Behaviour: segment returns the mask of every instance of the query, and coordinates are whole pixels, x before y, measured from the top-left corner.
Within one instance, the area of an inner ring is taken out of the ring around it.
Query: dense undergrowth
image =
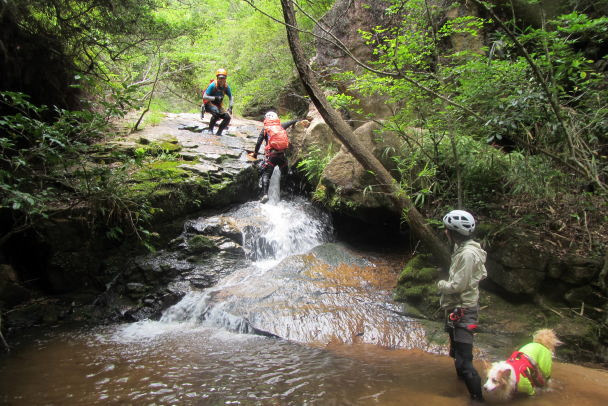
[[[384,21],[388,22],[361,33],[371,51],[372,59],[356,71],[334,74],[330,87],[348,89],[345,93],[332,96],[331,101],[348,116],[367,115],[369,120],[378,118],[367,112],[353,95],[368,101],[374,100],[394,106],[394,114],[382,118],[383,129],[378,132],[378,139],[389,134],[400,137],[403,147],[386,151],[393,161],[393,175],[403,190],[430,219],[437,219],[449,208],[466,207],[483,220],[498,224],[498,231],[504,233],[517,226],[535,235],[542,235],[558,254],[575,253],[602,257],[607,246],[605,224],[608,217],[607,197],[608,163],[608,93],[606,71],[608,52],[608,20],[602,13],[602,6],[594,2],[562,3],[539,23],[517,8],[475,2],[476,8],[451,1],[436,2],[395,0],[387,2]],[[324,167],[332,158],[321,150],[313,150],[301,163],[301,167],[314,182],[319,182]],[[319,184],[317,195],[323,200],[323,185]],[[371,185],[365,192],[375,193]]]
[[[13,236],[35,228],[50,217],[68,215],[71,209],[85,210],[89,227],[118,241],[134,237],[149,248],[154,235],[150,230],[150,221],[160,211],[154,201],[163,189],[171,193],[171,173],[159,169],[158,162],[173,161],[171,145],[144,146],[126,153],[106,148],[106,143],[120,137],[124,131],[133,131],[159,122],[166,111],[199,111],[201,95],[218,67],[227,68],[236,99],[235,112],[277,107],[277,98],[285,85],[294,78],[291,59],[281,26],[259,13],[252,13],[252,6],[240,1],[112,1],[52,2],[28,0],[0,2],[0,16],[3,27],[0,42],[6,51],[0,55],[1,86],[0,91],[0,147],[2,151],[0,166],[0,209],[3,228],[7,230],[0,241],[0,246]],[[307,5],[307,11],[320,16],[332,3],[323,1]],[[269,15],[280,16],[280,8],[270,1],[257,2]],[[244,46],[243,37],[251,40],[251,46]],[[154,176],[167,179],[154,183]]]

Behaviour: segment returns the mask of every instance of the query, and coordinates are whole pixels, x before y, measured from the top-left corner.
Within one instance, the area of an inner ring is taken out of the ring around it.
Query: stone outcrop
[[[340,150],[331,161],[323,173],[321,181],[326,190],[327,197],[331,199],[336,193],[340,199],[345,199],[352,202],[357,206],[368,208],[374,208],[385,207],[390,210],[394,210],[390,201],[383,194],[374,193],[373,189],[366,191],[366,187],[373,185],[375,178],[365,170],[343,145]],[[383,126],[375,122],[367,122],[354,131],[355,136],[380,160],[387,169],[394,170],[395,164],[391,159],[401,148],[402,140],[394,133],[381,132]]]
[[[602,265],[602,260],[589,257],[571,256],[563,258],[556,258],[548,251],[544,251],[539,241],[532,241],[526,236],[518,237],[512,236],[503,240],[498,241],[491,247],[492,251],[491,259],[488,266],[488,278],[511,295],[532,298],[539,293],[554,298],[569,298],[569,302],[574,305],[580,306],[583,298],[580,293],[591,289],[590,283],[597,282]],[[583,300],[593,301],[595,295],[590,295]]]
[[[107,237],[109,230],[91,227],[90,213],[85,206],[68,211],[59,211],[34,233],[24,233],[15,237],[4,246],[0,258],[7,262],[0,265],[0,308],[14,307],[6,321],[8,327],[25,327],[46,321],[53,322],[65,318],[80,320],[103,318],[95,304],[102,304],[114,314],[124,315],[135,310],[143,312],[140,316],[158,313],[160,308],[175,299],[176,293],[159,288],[174,275],[163,273],[163,268],[130,263],[130,258],[142,252],[143,246]],[[174,224],[175,219],[203,210],[219,210],[254,198],[258,192],[258,172],[253,159],[247,155],[254,148],[262,123],[235,117],[226,133],[220,137],[205,131],[209,117],[202,121],[197,114],[168,114],[161,124],[118,139],[100,150],[107,151],[93,157],[101,165],[112,165],[112,150],[119,150],[135,156],[139,154],[170,154],[173,158],[142,165],[140,172],[134,175],[130,187],[134,193],[143,193],[149,196],[154,214],[148,228],[160,238],[150,243],[164,244],[166,236],[179,230],[180,224]],[[216,238],[208,240],[196,238],[188,243],[186,252],[201,252],[208,248],[206,242],[223,251],[231,250]],[[218,275],[201,277],[212,283],[221,273],[213,272]],[[109,295],[105,293],[111,288],[122,295]],[[135,305],[144,301],[150,305],[141,309]],[[54,295],[62,295],[67,299],[50,298]],[[77,301],[69,295],[79,296]]]
[[[289,157],[290,161],[293,165],[305,158],[313,149],[317,148],[321,150],[322,154],[334,154],[340,149],[341,145],[339,141],[334,135],[332,130],[325,122],[315,107],[311,103],[307,116],[309,121],[308,126],[297,124],[292,127],[290,134],[290,146]]]
[[[352,71],[358,74],[365,70],[347,54],[338,47],[328,31],[338,38],[355,58],[366,63],[373,59],[373,50],[361,36],[359,30],[369,31],[374,26],[390,24],[386,17],[385,10],[391,2],[385,1],[377,1],[369,2],[357,0],[337,0],[333,7],[321,20],[324,29],[316,27],[314,31],[317,37],[316,44],[317,53],[313,62],[318,71],[322,73],[322,79],[329,81],[342,92],[361,101],[359,106],[363,113],[349,112],[347,118],[353,127],[357,127],[366,121],[365,115],[370,113],[379,118],[390,116],[394,113],[390,107],[377,98],[373,99],[362,97],[359,93],[348,89],[345,83],[330,81],[329,75],[341,72]]]

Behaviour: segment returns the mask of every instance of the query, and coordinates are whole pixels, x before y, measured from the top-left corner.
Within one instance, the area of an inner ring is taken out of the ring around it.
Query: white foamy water
[[[146,321],[125,325],[123,331],[114,335],[114,339],[130,341],[133,337],[151,338],[178,330],[199,328],[202,326],[218,328],[237,333],[255,333],[245,320],[225,311],[221,301],[215,300],[210,305],[210,300],[215,293],[229,286],[246,286],[249,280],[260,278],[270,269],[289,256],[305,253],[330,239],[332,231],[328,216],[312,207],[309,202],[301,199],[290,201],[278,201],[270,199],[268,203],[250,202],[225,215],[239,223],[251,218],[256,218],[256,227],[243,228],[243,246],[255,260],[251,261],[248,266],[236,270],[218,282],[216,286],[202,291],[194,290],[186,294],[181,301],[165,311],[159,321]],[[279,176],[275,178],[273,187],[277,188],[280,181],[280,171]]]
[[[269,202],[273,204],[277,204],[280,200],[280,196],[281,192],[280,188],[281,174],[280,168],[277,166],[275,166],[270,180],[269,188],[268,192]]]
[[[246,236],[245,246],[249,248],[248,243],[251,243],[251,248],[257,250],[256,255],[258,264],[254,265],[269,268],[288,256],[304,253],[327,241],[328,237],[327,232],[327,216],[315,217],[301,209],[301,205],[295,205],[291,202],[281,201],[274,203],[269,202],[260,206],[260,212],[266,221],[264,229],[260,235]],[[264,246],[266,250],[259,249]]]

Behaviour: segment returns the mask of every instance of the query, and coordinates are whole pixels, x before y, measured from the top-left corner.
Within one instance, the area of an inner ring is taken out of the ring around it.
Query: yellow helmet
[[[216,77],[221,75],[226,76],[227,76],[227,72],[226,69],[220,68],[221,69],[217,69],[216,73]]]

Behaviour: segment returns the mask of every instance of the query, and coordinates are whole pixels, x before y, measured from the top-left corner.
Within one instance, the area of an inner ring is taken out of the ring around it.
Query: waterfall
[[[313,207],[310,203],[300,198],[287,201],[278,201],[280,176],[280,170],[276,167],[272,177],[269,193],[275,193],[276,200],[271,198],[268,203],[250,202],[224,215],[238,223],[249,225],[242,227],[243,246],[249,260],[248,265],[240,269],[236,269],[230,275],[219,281],[217,285],[203,291],[194,291],[187,293],[181,301],[165,311],[161,318],[161,323],[185,323],[193,326],[200,325],[209,325],[226,329],[233,332],[246,333],[256,332],[246,321],[223,310],[225,305],[214,298],[214,294],[228,287],[246,287],[248,278],[262,275],[287,257],[305,253],[331,239],[333,231],[329,216]]]
[[[280,201],[280,197],[281,189],[280,191],[281,173],[279,166],[275,166],[270,180],[269,188],[268,192],[269,202],[276,205]]]
[[[438,351],[438,344],[428,342],[423,326],[401,314],[399,305],[391,301],[391,280],[396,278],[395,270],[378,259],[373,260],[338,242],[333,242],[333,232],[329,216],[302,199],[262,203],[255,201],[246,203],[222,215],[189,220],[184,229],[184,241],[194,234],[201,235],[231,236],[221,244],[239,249],[231,252],[221,251],[213,258],[207,257],[197,266],[218,272],[222,275],[212,287],[200,289],[193,285],[187,285],[188,275],[181,281],[187,288],[187,292],[180,302],[165,310],[159,322],[139,322],[126,328],[122,337],[151,337],[173,331],[200,329],[207,332],[252,334],[283,338],[290,341],[323,345],[333,342],[373,344],[391,348],[422,348],[429,351]]]
[[[260,266],[266,265],[271,266],[288,256],[303,253],[327,241],[331,234],[331,227],[328,216],[313,209],[309,203],[297,200],[291,201],[279,201],[273,204],[271,199],[267,204],[260,205],[259,210],[262,220],[260,226],[247,229],[243,234],[243,246],[247,251],[250,258]]]

